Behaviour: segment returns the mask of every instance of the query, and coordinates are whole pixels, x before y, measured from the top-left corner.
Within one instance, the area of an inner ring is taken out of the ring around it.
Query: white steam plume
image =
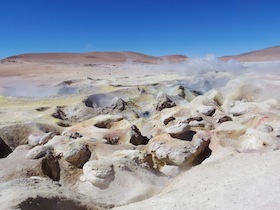
[[[213,71],[223,71],[232,73],[236,74],[240,74],[244,69],[245,68],[240,62],[233,60],[226,62],[220,60],[216,57],[213,55],[207,55],[206,57],[202,58],[196,57],[198,58],[190,58],[184,62],[180,63],[170,63],[166,62],[158,66],[158,70],[163,71],[170,72],[174,72],[182,74],[198,74],[205,73]]]

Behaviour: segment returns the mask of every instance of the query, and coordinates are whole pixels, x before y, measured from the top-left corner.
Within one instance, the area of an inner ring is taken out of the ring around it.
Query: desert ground
[[[280,146],[280,47],[275,47],[234,56],[191,58],[180,55],[173,55],[157,57],[131,52],[111,53],[47,53],[16,55],[0,61],[0,209],[118,209],[279,209],[280,180],[279,176]]]

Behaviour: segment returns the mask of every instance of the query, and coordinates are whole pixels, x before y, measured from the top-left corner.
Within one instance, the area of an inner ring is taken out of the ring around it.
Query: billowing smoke
[[[241,73],[244,69],[244,65],[237,61],[233,60],[231,60],[227,62],[222,61],[213,55],[207,55],[206,57],[202,58],[196,57],[198,58],[190,58],[184,62],[180,63],[170,63],[166,62],[158,66],[158,71],[174,72],[182,74],[198,74],[216,71],[222,71],[237,74]]]
[[[247,73],[270,74],[280,74],[280,61],[276,61],[254,62],[239,62],[235,60],[230,60],[226,62],[219,59],[213,55],[208,55],[203,58],[198,57],[194,58],[190,58],[184,62],[180,63],[170,63],[167,61],[158,65],[157,70],[161,72],[172,72],[179,73],[184,75],[191,74],[203,74],[209,72],[227,72],[236,75]]]
[[[20,97],[45,97],[54,96],[58,93],[58,89],[57,87],[47,86],[38,86],[34,84],[27,82],[17,82],[17,83],[7,87],[4,87],[1,94],[5,96]]]
[[[245,68],[247,73],[270,74],[280,74],[280,61],[268,61],[264,62],[248,62],[243,64]]]
[[[77,88],[71,87],[60,86],[44,85],[36,85],[30,82],[26,81],[22,81],[5,87],[0,88],[0,95],[14,97],[21,97],[38,98],[47,97],[60,96],[69,95],[77,93]]]
[[[181,63],[169,63],[167,60],[163,63],[155,65],[143,64],[139,65],[133,64],[132,60],[128,59],[126,61],[122,66],[116,66],[113,68],[120,68],[121,71],[126,70],[128,74],[132,72],[131,69],[136,70],[141,74],[130,74],[127,83],[132,85],[142,83],[146,84],[149,83],[149,77],[144,77],[145,74],[150,75],[150,74],[154,75],[168,73],[170,72],[176,74],[182,75],[184,80],[187,81],[188,88],[204,93],[213,88],[223,87],[228,81],[239,75],[243,77],[244,74],[266,74],[274,81],[278,82],[270,74],[279,74],[280,70],[280,62],[261,62],[241,63],[237,61],[231,60],[227,62],[222,61],[213,55],[209,55],[203,58],[191,58]],[[11,83],[7,83],[7,85],[1,85],[0,90],[0,95],[18,97],[45,97],[67,95],[75,94],[79,92],[78,89],[89,89],[85,84],[81,86],[74,86],[66,84],[58,86],[46,85],[48,86],[38,86],[33,83],[26,81]],[[253,80],[248,80],[247,82],[258,86],[258,89],[262,89],[263,83],[257,84],[257,79]],[[153,83],[157,80],[161,82],[161,78],[150,77],[154,80],[150,83]],[[267,86],[272,84],[272,82],[268,82]],[[133,81],[135,76],[136,76],[135,81]],[[123,80],[120,81],[122,84]]]

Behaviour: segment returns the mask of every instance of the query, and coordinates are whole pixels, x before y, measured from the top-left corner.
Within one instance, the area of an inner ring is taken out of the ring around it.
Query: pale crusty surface
[[[214,72],[192,73],[176,70],[177,66],[165,66],[148,63],[123,63],[123,54],[116,56],[121,62],[111,62],[113,58],[109,53],[100,61],[107,62],[89,65],[75,55],[61,54],[59,58],[50,56],[42,60],[42,55],[21,58],[0,63],[0,138],[14,151],[7,157],[0,159],[0,165],[6,169],[0,172],[0,203],[4,209],[15,209],[18,204],[29,198],[38,196],[47,198],[62,197],[78,202],[89,208],[147,209],[280,209],[278,198],[280,181],[278,177],[279,168],[280,128],[280,107],[279,100],[280,76],[278,71],[263,72],[270,64],[250,64],[239,73],[218,71]],[[81,154],[80,148],[92,152],[86,161],[94,165],[93,170],[89,167],[84,169],[71,165],[63,155],[73,154],[75,161],[85,161],[85,157],[76,157]],[[27,142],[32,138],[40,138],[50,132],[55,136],[37,147],[47,152],[37,159],[29,158],[40,154],[26,155],[38,151]],[[54,174],[49,174],[41,164],[60,164],[60,180],[52,180],[56,171],[52,168]],[[172,128],[177,128],[186,124],[188,130],[172,129],[171,134],[166,132]],[[154,59],[133,54],[147,60]],[[97,166],[105,162],[107,168]],[[96,59],[99,54],[92,54],[92,59]],[[254,73],[254,65],[258,65],[257,69]],[[163,109],[159,111],[159,102]],[[87,99],[89,104],[85,105]]]

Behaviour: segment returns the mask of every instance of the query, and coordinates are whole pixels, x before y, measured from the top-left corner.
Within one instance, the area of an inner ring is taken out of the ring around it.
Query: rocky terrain
[[[76,55],[57,57],[52,55],[40,54],[32,57],[17,56],[2,60],[0,64],[0,167],[0,199],[1,209],[203,209],[278,209],[280,205],[278,198],[280,180],[278,176],[279,169],[280,127],[280,97],[278,93],[280,86],[279,63],[250,64],[233,62],[224,62],[214,58],[190,60],[174,64],[144,62],[129,62],[122,58],[117,62],[101,63],[109,58],[105,56],[99,61],[84,62],[84,57],[80,58]],[[170,56],[177,61],[181,56]]]

